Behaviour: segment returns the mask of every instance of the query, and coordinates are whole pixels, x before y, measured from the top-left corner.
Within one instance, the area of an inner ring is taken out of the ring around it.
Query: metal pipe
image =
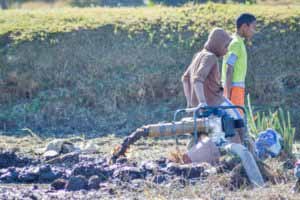
[[[191,118],[184,120],[180,121],[155,124],[152,124],[142,127],[148,130],[148,137],[158,137],[173,136],[187,134],[193,133],[194,129],[201,132],[205,132],[209,133],[211,130],[212,132],[211,127],[207,127],[206,123],[204,122],[208,119],[196,119],[196,121],[195,122],[193,118]]]
[[[232,143],[225,145],[225,150],[228,152],[233,154],[237,156],[241,159],[242,163],[242,164],[251,183],[256,187],[264,187],[264,181],[259,169],[253,156],[248,150],[246,147],[240,144]]]

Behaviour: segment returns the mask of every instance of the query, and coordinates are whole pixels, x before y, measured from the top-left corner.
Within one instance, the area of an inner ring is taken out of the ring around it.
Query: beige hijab
[[[190,91],[187,98],[190,99],[191,107],[198,106],[199,102],[193,87],[191,87],[193,81],[200,81],[204,83],[204,88],[207,102],[209,102],[209,105],[218,105],[224,101],[223,92],[219,89],[222,87],[220,81],[220,75],[218,67],[218,61],[217,57],[222,56],[223,52],[223,48],[230,43],[231,39],[229,35],[221,28],[214,28],[210,33],[207,41],[204,46],[204,49],[197,53],[194,57],[191,63],[186,70],[182,77],[182,81],[188,81],[190,86]]]
[[[213,53],[218,57],[222,56],[222,48],[223,48],[229,44],[231,40],[231,37],[221,28],[214,28],[210,33],[207,41],[204,46],[205,49]]]

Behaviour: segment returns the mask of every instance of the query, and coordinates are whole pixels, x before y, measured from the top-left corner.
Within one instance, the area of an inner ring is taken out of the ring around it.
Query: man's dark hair
[[[256,17],[253,15],[249,13],[244,13],[240,15],[236,20],[236,26],[238,30],[243,24],[251,25],[250,24],[255,21],[256,21]]]

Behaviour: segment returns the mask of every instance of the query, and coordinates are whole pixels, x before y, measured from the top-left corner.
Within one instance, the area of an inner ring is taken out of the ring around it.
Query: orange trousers
[[[244,106],[245,102],[244,101],[245,92],[245,88],[241,87],[233,86],[232,85],[230,93],[230,97],[229,99],[234,105],[243,106]],[[227,92],[225,87],[224,90],[224,96],[227,96]],[[244,114],[242,110],[239,109],[239,111],[242,115]]]

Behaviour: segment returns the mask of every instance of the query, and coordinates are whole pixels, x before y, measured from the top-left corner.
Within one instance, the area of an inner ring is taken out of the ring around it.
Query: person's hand
[[[187,108],[186,107],[185,112],[189,113],[193,112],[197,110],[201,107],[204,107],[208,105],[205,103],[199,103],[197,107]]]
[[[202,108],[205,107],[209,106],[205,102],[200,102],[197,107],[199,109],[199,112],[204,112],[206,110]],[[200,108],[200,109],[199,108]]]
[[[200,102],[197,107],[199,108],[202,107],[207,107],[208,105],[204,102]]]

